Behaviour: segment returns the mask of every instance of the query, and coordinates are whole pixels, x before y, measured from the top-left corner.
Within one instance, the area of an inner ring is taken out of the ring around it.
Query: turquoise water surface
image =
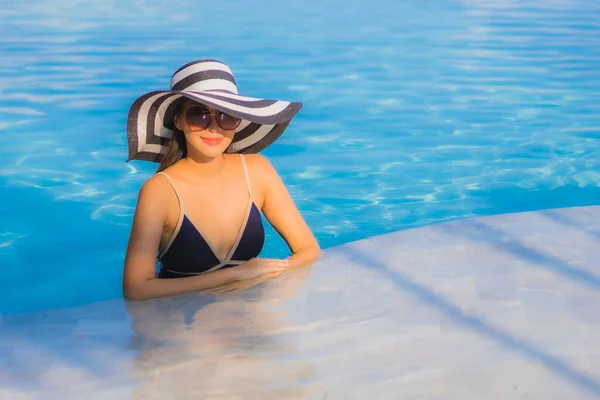
[[[224,0],[214,4],[191,1],[88,1],[18,1],[4,4],[0,12],[0,130],[0,186],[2,219],[0,225],[0,313],[7,313],[73,305],[120,296],[122,263],[138,189],[157,167],[145,162],[125,163],[127,153],[125,123],[129,106],[135,98],[149,91],[167,89],[171,73],[186,62],[201,58],[220,58],[233,68],[241,94],[305,102],[304,108],[281,139],[263,153],[274,163],[323,248],[379,234],[464,217],[600,203],[600,160],[597,142],[600,135],[600,3],[580,0],[465,1],[306,1],[300,2]],[[286,256],[287,248],[270,230],[263,256]]]

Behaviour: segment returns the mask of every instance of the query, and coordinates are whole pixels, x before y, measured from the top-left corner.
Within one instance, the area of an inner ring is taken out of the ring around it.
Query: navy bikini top
[[[166,177],[172,186],[178,198],[180,212],[176,228],[171,236],[164,249],[157,257],[162,265],[158,275],[159,278],[177,278],[210,272],[223,268],[238,265],[259,255],[264,245],[265,235],[260,213],[252,199],[250,182],[245,157],[241,155],[248,191],[250,196],[244,220],[241,226],[234,244],[225,258],[221,259],[218,254],[200,231],[185,214],[182,198],[170,176],[163,172],[156,173]]]

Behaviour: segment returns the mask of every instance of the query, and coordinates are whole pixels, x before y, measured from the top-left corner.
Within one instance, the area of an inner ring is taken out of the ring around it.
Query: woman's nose
[[[211,118],[210,124],[208,128],[208,129],[215,132],[221,132],[221,129],[217,122],[217,115],[213,114],[212,113]]]

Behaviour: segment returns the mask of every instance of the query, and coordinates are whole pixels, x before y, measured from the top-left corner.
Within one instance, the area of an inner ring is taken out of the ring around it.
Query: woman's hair
[[[167,143],[167,152],[162,158],[156,172],[161,172],[186,156],[187,150],[185,137],[183,132],[175,127],[172,121],[174,133]],[[173,118],[181,113],[184,102],[179,100],[172,114]]]

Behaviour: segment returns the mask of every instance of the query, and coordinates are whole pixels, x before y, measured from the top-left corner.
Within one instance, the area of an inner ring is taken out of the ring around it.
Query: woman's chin
[[[223,143],[218,145],[203,145],[195,146],[195,152],[204,158],[208,158],[210,159],[215,158],[223,154],[227,148],[228,144]]]

